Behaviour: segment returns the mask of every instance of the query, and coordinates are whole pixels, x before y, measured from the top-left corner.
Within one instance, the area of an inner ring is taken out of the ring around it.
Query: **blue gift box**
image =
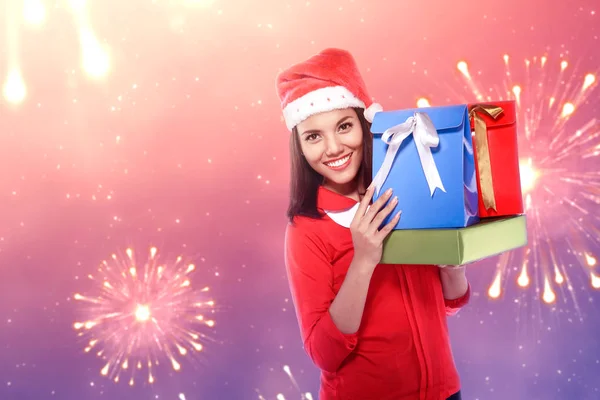
[[[373,136],[373,182],[380,182],[373,197],[373,202],[389,188],[393,188],[393,195],[398,196],[398,204],[385,223],[398,211],[402,211],[401,217],[394,229],[423,229],[462,228],[478,222],[478,195],[470,124],[467,105],[432,107],[380,112],[375,114],[371,129]],[[387,154],[387,163],[390,168],[385,168],[384,163]]]

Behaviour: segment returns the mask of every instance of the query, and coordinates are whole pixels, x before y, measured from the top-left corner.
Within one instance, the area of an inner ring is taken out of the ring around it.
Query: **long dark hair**
[[[323,216],[317,208],[317,196],[318,190],[323,182],[323,176],[315,171],[308,163],[302,154],[300,139],[296,127],[293,127],[290,137],[290,157],[291,163],[290,186],[290,198],[287,213],[287,217],[291,223],[296,216],[303,216],[318,219]],[[372,178],[372,140],[371,125],[364,117],[364,109],[360,108],[354,108],[361,125],[363,133],[363,155],[361,164],[356,178],[363,184],[358,186],[363,190],[367,188],[371,182]]]

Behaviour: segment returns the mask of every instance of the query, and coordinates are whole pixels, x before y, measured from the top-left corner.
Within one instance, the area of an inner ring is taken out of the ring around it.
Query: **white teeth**
[[[342,159],[333,162],[327,163],[325,163],[329,166],[334,167],[338,167],[344,164],[349,160],[350,156],[350,154]]]

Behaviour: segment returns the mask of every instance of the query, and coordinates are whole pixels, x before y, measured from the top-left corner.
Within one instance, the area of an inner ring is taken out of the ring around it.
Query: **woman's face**
[[[354,183],[362,161],[363,153],[363,129],[354,108],[347,109],[337,110],[316,114],[298,124],[297,129],[300,140],[302,152],[309,165],[325,178],[325,185],[341,193],[350,190],[350,186]]]

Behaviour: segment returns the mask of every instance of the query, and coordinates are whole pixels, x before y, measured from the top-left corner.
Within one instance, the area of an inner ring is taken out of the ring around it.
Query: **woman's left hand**
[[[466,266],[465,264],[461,265],[440,265],[438,266],[442,271],[447,270],[463,270],[467,267]]]
[[[458,298],[464,295],[468,288],[468,282],[466,276],[466,265],[450,266],[440,266],[440,277],[445,300],[450,300]]]

